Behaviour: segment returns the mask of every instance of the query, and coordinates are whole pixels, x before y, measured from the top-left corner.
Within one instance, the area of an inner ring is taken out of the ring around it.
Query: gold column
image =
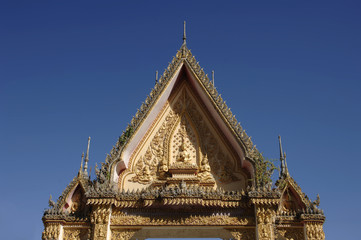
[[[323,222],[316,221],[312,222],[305,222],[305,228],[306,236],[306,240],[323,240],[325,239],[325,235],[323,229]]]
[[[274,208],[274,206],[270,205],[257,204],[256,207],[256,212],[257,230],[258,240],[274,240],[275,238],[274,228],[275,224],[275,220],[276,212]]]
[[[108,230],[108,226],[110,215],[111,208],[107,205],[103,206],[94,206],[94,209],[91,214],[91,222],[93,226],[93,240],[106,240],[107,238]]]
[[[61,224],[58,222],[49,222],[51,223],[46,223],[45,226],[44,230],[42,234],[42,240],[55,240],[59,239],[60,232],[61,228]]]

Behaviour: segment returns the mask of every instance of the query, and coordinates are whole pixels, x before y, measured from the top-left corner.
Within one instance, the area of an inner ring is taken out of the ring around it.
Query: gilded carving
[[[273,226],[275,218],[275,211],[269,208],[258,206],[257,211],[257,221],[258,235],[258,239],[261,240],[269,240],[273,239]]]
[[[255,229],[251,228],[241,228],[237,229],[227,229],[231,234],[233,238],[231,239],[238,240],[254,240],[255,238]]]
[[[45,226],[45,228],[42,234],[42,240],[51,240],[58,239],[60,232],[60,224],[56,223],[47,223]]]
[[[131,239],[132,236],[136,233],[138,229],[112,229],[111,232],[111,240],[127,240]]]
[[[185,90],[184,95],[184,100],[187,107],[187,112],[192,120],[200,136],[201,142],[201,148],[204,155],[207,154],[207,160],[208,160],[213,173],[217,176],[220,181],[226,183],[239,180],[233,173],[235,169],[234,163],[230,159],[223,151],[220,147],[216,137],[213,135],[196,106],[188,95]]]
[[[162,178],[166,177],[166,173],[168,172],[168,168],[169,164],[166,158],[167,150],[167,144],[165,140],[166,135],[170,133],[169,132],[174,123],[177,119],[177,116],[173,110],[170,111],[164,122],[156,134],[153,138],[145,154],[145,156],[141,156],[137,161],[134,171],[135,175],[130,181],[137,182],[143,184],[148,184],[152,182],[156,178],[157,170],[157,166],[160,165],[158,175]]]
[[[277,239],[282,240],[302,240],[304,239],[303,228],[283,228],[281,229],[277,229]]]
[[[109,218],[110,211],[110,207],[108,206],[101,206],[103,207],[97,206],[93,211],[91,217],[91,223],[94,224],[94,238],[97,240],[105,240],[107,235],[107,230]]]
[[[225,215],[213,216],[192,216],[180,218],[175,217],[173,218],[169,217],[159,218],[154,218],[145,216],[133,215],[120,214],[112,216],[112,225],[143,226],[202,226],[206,225],[211,226],[220,226],[224,225],[235,226],[241,226],[249,224],[251,221],[250,219],[246,218],[233,217]]]
[[[106,240],[107,234],[107,224],[96,224],[94,227],[94,239],[99,240]]]
[[[92,212],[91,219],[91,223],[96,224],[107,224],[110,212],[109,206],[105,206],[103,207],[96,207]]]
[[[201,181],[210,182],[215,182],[212,173],[216,175],[220,181],[226,183],[239,180],[234,174],[235,164],[233,160],[223,151],[218,142],[206,123],[202,115],[185,89],[184,89],[170,110],[165,120],[152,140],[144,155],[138,158],[133,171],[136,175],[130,180],[142,184],[148,184],[157,179],[163,179],[167,177],[167,173],[171,165],[176,168],[179,165],[185,164],[197,166],[199,162],[198,173],[198,177]],[[202,152],[202,156],[198,152],[199,148]],[[201,159],[198,161],[198,154]],[[197,139],[202,139],[202,143]]]
[[[147,184],[151,182],[155,178],[157,165],[158,165],[158,159],[153,156],[150,148],[148,148],[144,156],[145,157],[141,156],[137,163],[135,167],[135,171],[136,175],[131,180],[131,181],[136,182],[138,182],[142,184]]]
[[[205,154],[202,159],[201,164],[200,170],[198,174],[198,176],[202,182],[214,182],[214,179],[212,173],[211,175],[211,170],[208,159],[207,154]]]
[[[325,235],[323,229],[322,223],[317,223],[319,222],[313,223],[314,222],[310,222],[306,224],[306,228],[307,240],[323,240],[325,239]]]
[[[64,235],[63,239],[66,240],[85,240],[90,239],[90,229],[81,228],[79,229],[67,228],[69,229],[64,229]]]

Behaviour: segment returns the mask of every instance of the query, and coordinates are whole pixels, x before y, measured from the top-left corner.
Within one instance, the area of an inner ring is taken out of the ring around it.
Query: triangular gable
[[[241,162],[242,167],[247,168],[249,172],[253,172],[252,160],[259,155],[259,153],[235,117],[225,103],[222,98],[195,59],[184,43],[168,67],[136,114],[127,128],[108,157],[103,167],[108,168],[111,164],[111,175],[113,181],[118,181],[118,176],[121,171],[128,166],[131,156],[139,145],[143,138],[154,123],[169,99],[176,86],[177,81],[183,77],[187,78],[190,87],[200,99],[206,109],[214,119],[218,127],[223,133],[229,141],[229,143],[236,151]],[[119,167],[120,164],[124,166]]]
[[[85,207],[79,205],[85,205],[85,193],[87,189],[87,187],[89,183],[89,179],[81,175],[76,176],[65,189],[60,196],[57,201],[55,207],[61,211],[62,212],[73,213],[78,211],[80,207]],[[80,206],[76,206],[75,205],[75,204],[73,203],[75,203]],[[76,197],[76,199],[73,198]]]
[[[280,211],[295,211],[308,208],[308,206],[309,208],[311,203],[307,196],[302,191],[298,184],[295,181],[291,176],[287,175],[277,183],[282,192],[279,208]]]

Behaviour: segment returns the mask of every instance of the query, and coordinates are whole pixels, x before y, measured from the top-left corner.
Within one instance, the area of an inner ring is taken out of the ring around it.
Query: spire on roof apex
[[[184,25],[183,38],[183,44],[186,44],[186,21],[184,21]]]
[[[212,83],[214,86],[214,70],[212,70]]]
[[[87,172],[88,167],[89,155],[90,142],[91,138],[89,135],[88,141],[87,150],[85,158],[84,171],[84,175],[87,176],[88,176],[88,170]]]
[[[289,174],[288,173],[288,172],[286,160],[286,154],[287,153],[283,152],[282,146],[281,137],[279,134],[278,138],[279,140],[280,160],[281,164],[280,169],[280,177],[282,177]]]
[[[78,176],[82,174],[83,170],[83,165],[84,155],[84,151],[81,156],[81,163],[80,168],[78,174]]]
[[[158,71],[156,71],[155,78],[155,83],[157,83],[158,79]]]
[[[279,135],[278,137],[279,141],[280,155],[280,160],[282,161],[284,159],[282,145],[281,140],[281,136]]]

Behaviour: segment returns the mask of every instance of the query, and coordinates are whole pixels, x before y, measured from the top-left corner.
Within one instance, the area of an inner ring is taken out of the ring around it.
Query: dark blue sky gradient
[[[214,68],[216,87],[261,152],[269,159],[278,158],[277,136],[281,133],[291,174],[312,200],[319,192],[326,216],[325,231],[327,240],[356,239],[360,225],[361,208],[357,200],[361,198],[360,178],[361,118],[361,1],[139,1],[0,1],[0,156],[2,167],[0,226],[3,239],[40,239],[43,228],[41,218],[50,194],[57,198],[76,174],[80,164],[81,152],[85,150],[88,136],[92,137],[90,152],[90,165],[102,162],[153,86],[155,71],[163,72],[181,45],[183,21],[187,21],[187,44],[208,75]],[[22,225],[22,231],[16,230]]]

